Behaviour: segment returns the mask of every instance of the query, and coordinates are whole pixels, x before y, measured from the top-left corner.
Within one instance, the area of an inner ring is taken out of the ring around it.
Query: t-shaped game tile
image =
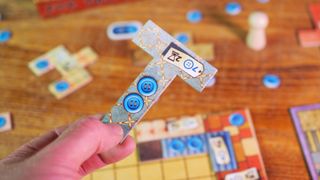
[[[141,74],[140,73],[124,94],[120,97],[115,106],[112,107],[111,112],[105,115],[102,120],[103,123],[115,123],[122,126],[124,133],[123,139],[125,139],[129,132],[152,106],[173,80],[178,76],[195,89],[200,92],[205,88],[207,84],[214,76],[217,70],[207,62],[194,53],[151,21],[148,21],[133,39],[133,42],[139,46],[145,51],[153,57],[153,60],[149,63]]]

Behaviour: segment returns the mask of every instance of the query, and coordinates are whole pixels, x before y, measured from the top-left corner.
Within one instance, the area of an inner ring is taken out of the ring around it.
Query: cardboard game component
[[[213,60],[215,56],[214,49],[214,44],[212,43],[194,43],[193,39],[192,34],[191,32],[176,32],[178,33],[174,33],[174,37],[181,43],[187,46],[189,49],[202,58],[207,61],[211,61]],[[132,51],[131,55],[132,61],[135,66],[146,66],[150,61],[151,57],[149,54],[142,50],[137,48],[130,44],[129,43],[129,47]]]
[[[133,136],[137,143],[137,147],[135,152],[127,158],[117,163],[98,170],[85,178],[85,180],[103,180],[107,179],[114,180],[124,180],[129,179],[144,180],[157,179],[161,180],[180,179],[188,179],[192,180],[205,179],[233,180],[244,179],[255,179],[268,180],[264,167],[249,111],[245,109],[241,110],[216,114],[204,114],[191,116],[173,117],[162,119],[156,119],[152,121],[143,121],[137,125],[136,131],[131,131],[130,135]],[[219,138],[210,143],[210,137],[222,137],[225,148],[220,147]],[[220,159],[216,159],[209,152],[212,147],[219,149],[215,151]],[[222,164],[231,163],[225,166],[221,165],[216,169],[212,165],[213,163]],[[229,158],[225,158],[224,154],[230,154]],[[152,138],[146,138],[146,136],[152,136]],[[199,123],[201,119],[204,123]],[[221,148],[223,153],[220,153]]]
[[[63,98],[79,89],[87,84],[91,82],[92,78],[88,71],[84,68],[93,63],[97,60],[97,54],[89,47],[85,47],[76,53],[72,55],[69,52],[64,46],[61,45],[40,56],[31,61],[28,65],[31,70],[36,76],[40,76],[54,69],[56,69],[62,76],[62,78],[52,83],[48,87],[49,91],[58,99]]]
[[[134,42],[152,56],[153,60],[149,63],[142,73],[137,77],[124,94],[120,97],[115,106],[112,107],[110,112],[103,117],[102,122],[105,123],[115,123],[121,125],[124,131],[124,139],[129,132],[152,106],[174,79],[178,76],[184,80],[188,84],[195,89],[200,92],[205,88],[207,84],[214,76],[217,71],[216,69],[204,60],[199,57],[151,21],[148,21],[132,40]]]
[[[12,128],[12,123],[11,114],[8,112],[4,112],[6,113],[0,113],[0,132],[10,131]]]
[[[293,121],[303,152],[310,174],[313,179],[318,179],[320,178],[319,174],[320,170],[320,104],[313,104],[311,105],[299,106],[290,108],[290,110]]]
[[[315,29],[301,30],[298,31],[298,38],[301,46],[304,47],[320,47],[320,3],[314,3],[309,5],[309,9],[312,20],[315,27]]]
[[[135,1],[133,0],[34,0],[35,5],[36,4],[39,14],[43,17],[51,17],[55,16],[85,9],[104,5],[113,4],[131,1]]]

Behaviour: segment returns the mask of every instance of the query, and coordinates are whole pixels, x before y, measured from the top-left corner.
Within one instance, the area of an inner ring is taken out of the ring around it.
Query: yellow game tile
[[[144,163],[140,164],[140,180],[162,180],[163,176],[161,168],[161,165],[159,161],[159,163],[155,163],[151,162],[153,163]]]
[[[245,156],[247,156],[258,155],[259,153],[259,148],[257,143],[255,139],[253,138],[246,138],[241,140],[242,146],[243,147]]]
[[[187,157],[186,162],[188,174],[188,177],[193,178],[195,177],[210,176],[210,170],[211,172],[209,160],[208,157],[208,155],[206,154],[207,155],[203,155],[195,157]]]
[[[166,180],[179,179],[186,179],[186,168],[183,159],[174,159],[176,160],[172,160],[168,161],[169,160],[163,161],[163,166],[164,176]]]
[[[137,151],[136,149],[133,153],[124,159],[115,164],[115,166],[116,168],[121,167],[133,165],[136,165],[138,162]]]
[[[245,161],[246,157],[245,158],[244,150],[241,143],[240,142],[238,143],[234,143],[233,145],[236,158],[237,162],[241,162]]]
[[[194,52],[199,56],[208,61],[210,61],[214,59],[214,45],[211,43],[196,43],[198,44],[194,44],[187,46],[191,49],[190,50]]]
[[[90,75],[90,77],[79,79],[79,82],[72,84],[74,83],[71,83],[65,79],[62,79],[49,84],[48,88],[49,90],[57,99],[61,99],[69,95],[87,84],[92,81],[92,77]]]
[[[224,127],[224,131],[228,131],[229,132],[231,136],[238,135],[239,133],[239,129],[235,126],[226,126],[228,127]]]
[[[209,177],[202,177],[192,178],[188,178],[191,180],[212,180],[212,177],[208,176]]]
[[[116,180],[138,180],[138,167],[136,166],[131,166],[133,167],[120,168],[116,168]]]
[[[8,131],[12,129],[12,123],[11,114],[8,112],[4,112],[6,113],[0,113],[0,132],[3,132]]]
[[[86,176],[81,179],[83,180],[93,180],[91,178],[91,174],[87,175]]]
[[[85,67],[91,64],[95,63],[98,58],[98,55],[94,52],[92,48],[88,46],[89,47],[85,47],[81,49],[81,50],[76,53],[72,55],[82,67]]]
[[[98,170],[113,170],[115,165],[114,164],[111,164],[107,165],[103,167],[100,169]]]
[[[115,176],[114,171],[110,170],[100,170],[96,171],[92,173],[92,177],[91,180],[114,180],[115,178]]]

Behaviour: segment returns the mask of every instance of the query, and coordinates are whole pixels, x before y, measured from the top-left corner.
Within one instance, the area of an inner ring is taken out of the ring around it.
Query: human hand
[[[24,145],[7,157],[0,161],[0,172],[1,180],[18,180],[22,179],[45,180],[77,180],[89,173],[103,166],[119,161],[132,153],[135,148],[135,144],[133,138],[128,136],[122,144],[119,144],[123,136],[122,128],[118,125],[112,124],[107,125],[100,122],[101,116],[92,116],[80,120],[68,126],[56,129],[46,134],[36,138]]]

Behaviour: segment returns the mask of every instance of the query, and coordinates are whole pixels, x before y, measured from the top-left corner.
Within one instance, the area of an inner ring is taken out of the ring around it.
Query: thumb
[[[53,142],[47,146],[37,154],[38,158],[45,159],[52,162],[67,164],[71,165],[71,167],[79,167],[84,162],[95,154],[107,151],[111,149],[119,144],[123,136],[123,132],[121,126],[113,124],[104,124],[100,121],[101,117],[96,116],[94,117],[89,117],[78,121],[74,123],[68,128]]]

